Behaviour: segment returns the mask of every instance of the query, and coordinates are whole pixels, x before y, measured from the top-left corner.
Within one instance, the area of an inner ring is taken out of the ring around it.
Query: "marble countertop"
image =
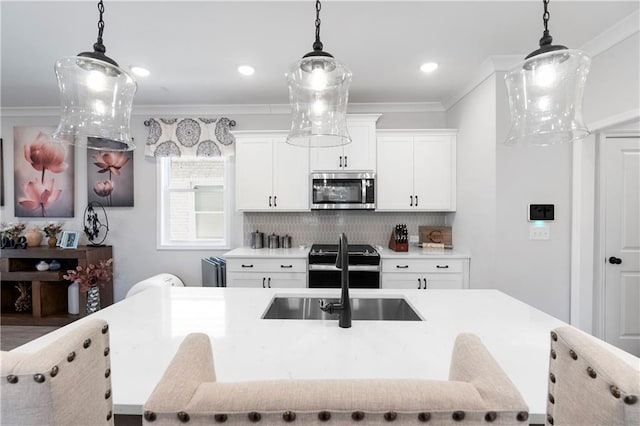
[[[469,254],[451,249],[447,249],[439,251],[431,250],[425,250],[419,247],[414,246],[410,246],[408,252],[397,252],[381,246],[374,246],[380,254],[382,259],[393,258],[443,258],[452,259],[456,258],[463,259],[468,259],[470,258]]]
[[[392,321],[354,321],[351,329],[338,328],[337,320],[266,320],[260,319],[275,295],[339,297],[339,290],[307,289],[258,289],[236,288],[169,287],[144,291],[15,349],[19,351],[33,352],[90,318],[102,318],[110,323],[111,354],[114,412],[118,414],[141,414],[143,406],[185,336],[192,332],[203,332],[211,337],[217,378],[222,382],[279,379],[365,378],[402,378],[447,379],[454,339],[461,331],[477,334],[522,394],[530,409],[532,423],[543,423],[546,406],[550,330],[565,323],[496,290],[351,290],[351,297],[391,297],[404,296],[426,321],[418,322]]]
[[[307,258],[310,250],[310,246],[298,246],[288,249],[281,248],[277,249],[261,248],[263,249],[254,249],[246,247],[242,247],[234,249],[224,254],[223,257],[228,259],[237,258],[244,258],[248,257],[259,258]],[[408,252],[396,252],[390,249],[376,245],[375,248],[380,254],[382,259],[389,258],[455,258],[468,259],[469,255],[460,251],[452,250],[436,251],[424,250],[418,247],[410,247]]]

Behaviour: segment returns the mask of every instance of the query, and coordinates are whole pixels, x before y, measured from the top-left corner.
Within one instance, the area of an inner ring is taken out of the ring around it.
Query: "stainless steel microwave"
[[[340,172],[338,173],[328,172],[311,173],[311,210],[338,209],[375,209],[375,172]]]

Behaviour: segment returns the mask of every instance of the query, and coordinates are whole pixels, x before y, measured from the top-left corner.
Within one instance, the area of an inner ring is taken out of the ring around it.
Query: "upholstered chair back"
[[[423,380],[291,380],[225,383],[217,383],[209,338],[203,334],[191,334],[186,337],[162,378],[145,405],[143,423],[147,425],[173,425],[250,424],[255,423],[268,425],[294,422],[301,425],[386,424],[487,425],[528,425],[528,409],[520,394],[477,337],[470,334],[461,334],[455,342],[449,381]]]
[[[634,367],[622,360],[606,349],[592,337],[573,327],[565,326],[551,331],[551,344],[547,412],[547,425],[578,425],[582,426],[597,425],[640,425],[640,363]]]
[[[0,388],[0,424],[9,426],[20,425],[57,425],[64,426],[113,425],[108,326],[106,322],[99,320],[90,320],[67,333],[54,342],[35,353],[24,353],[16,351],[0,352],[1,383]]]

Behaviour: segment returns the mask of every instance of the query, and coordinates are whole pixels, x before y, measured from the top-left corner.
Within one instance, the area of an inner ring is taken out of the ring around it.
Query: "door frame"
[[[596,260],[605,258],[604,247],[601,243],[604,239],[604,204],[601,200],[604,189],[604,180],[599,177],[603,167],[602,147],[607,137],[629,137],[638,135],[638,130],[619,130],[622,126],[631,125],[640,121],[640,109],[636,109],[593,123],[590,127],[593,135],[572,145],[572,203],[570,320],[571,324],[599,338],[604,338],[604,269],[602,263]]]

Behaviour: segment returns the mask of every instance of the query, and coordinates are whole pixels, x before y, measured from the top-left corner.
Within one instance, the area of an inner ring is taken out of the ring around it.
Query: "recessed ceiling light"
[[[247,65],[242,65],[238,67],[238,72],[243,75],[248,76],[250,76],[254,74],[255,73],[255,69],[251,66]]]
[[[428,73],[435,71],[438,67],[438,63],[434,62],[427,62],[429,63],[425,63],[420,66],[420,70],[423,72]]]
[[[148,69],[138,66],[131,66],[130,69],[132,73],[139,77],[146,77],[150,75],[150,71]]]

